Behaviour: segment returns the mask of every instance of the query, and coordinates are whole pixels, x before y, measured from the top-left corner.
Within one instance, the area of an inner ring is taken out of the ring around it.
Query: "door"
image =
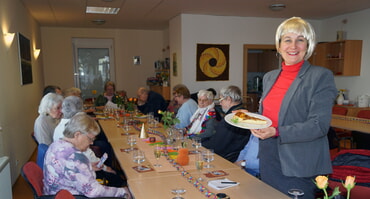
[[[80,88],[81,90],[81,96],[83,99],[92,98],[96,98],[98,94],[104,92],[104,86],[105,82],[110,81],[115,81],[114,59],[113,44],[113,39],[97,39],[73,38],[74,58],[74,77],[75,87]]]
[[[272,45],[260,44],[262,45],[254,44],[245,44],[243,54],[244,54],[243,61],[243,101],[244,105],[249,111],[254,112],[258,112],[259,101],[261,92],[255,92],[249,93],[248,86],[248,72],[259,73],[264,73],[270,70],[278,68],[281,62],[281,57],[276,57],[275,53],[271,54],[274,56],[267,56],[263,58],[260,63],[256,52],[268,52],[276,50],[276,46]],[[258,68],[260,65],[267,65],[262,68]],[[250,64],[254,62],[256,64]],[[271,53],[266,53],[269,54]]]

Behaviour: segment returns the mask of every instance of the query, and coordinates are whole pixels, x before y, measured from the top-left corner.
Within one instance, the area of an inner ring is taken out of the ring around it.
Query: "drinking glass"
[[[114,112],[116,113],[114,114],[116,122],[117,122],[117,127],[120,127],[120,121],[121,115],[120,117],[120,113],[118,110]]]
[[[177,195],[171,199],[184,199],[184,198],[180,196],[186,192],[187,191],[183,188],[174,188],[176,189],[172,189],[171,192],[171,193]]]
[[[294,199],[298,199],[298,197],[304,195],[304,192],[300,189],[292,189],[288,190],[288,192],[289,194],[294,196]]]
[[[209,163],[212,162],[214,159],[214,150],[212,149],[206,149],[208,150],[204,150],[202,154],[203,154],[203,158],[206,163],[207,161],[207,164],[203,167],[206,168],[214,168],[212,167],[214,166]]]
[[[104,115],[105,118],[109,118],[109,108],[108,107],[104,107],[103,111]]]
[[[127,138],[128,145],[130,146],[130,151],[132,151],[135,149],[133,147],[136,143],[136,136],[134,135],[129,135]]]
[[[195,149],[196,149],[196,153],[199,153],[199,150],[198,150],[202,145],[201,140],[202,139],[198,137],[194,137],[192,140],[192,144]]]
[[[158,117],[155,117],[153,121],[153,128],[157,128],[158,127],[159,119]]]
[[[156,159],[156,164],[155,164],[152,166],[158,167],[162,167],[162,165],[158,163],[158,162],[160,158],[162,153],[162,149],[160,145],[155,145],[154,148],[154,155]]]
[[[145,155],[143,151],[139,150],[134,150],[133,153],[133,161],[138,164],[138,165],[137,169],[140,170],[142,170],[141,162],[142,164],[145,160]]]
[[[129,130],[130,132],[131,128],[128,124],[124,124],[122,128],[124,132],[125,135],[130,135]]]
[[[197,153],[199,154],[195,154],[195,165],[199,175],[199,178],[196,180],[201,181],[205,180],[201,177],[201,172],[203,168],[204,160],[203,162],[203,157],[201,153]]]

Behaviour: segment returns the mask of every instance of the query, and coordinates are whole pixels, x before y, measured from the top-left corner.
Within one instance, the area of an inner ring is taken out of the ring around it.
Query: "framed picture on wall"
[[[33,83],[32,69],[31,54],[31,49],[30,40],[24,36],[20,33],[17,34],[18,40],[18,45],[19,55],[20,65],[21,83],[22,85],[29,84]]]
[[[197,44],[197,50],[196,73],[196,81],[222,81],[229,80],[229,44]]]

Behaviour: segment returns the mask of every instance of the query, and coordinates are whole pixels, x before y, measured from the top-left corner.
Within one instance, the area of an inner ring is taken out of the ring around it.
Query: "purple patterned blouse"
[[[104,186],[98,183],[96,179],[95,173],[92,169],[92,167],[87,157],[80,151],[74,148],[72,144],[63,140],[58,140],[51,144],[46,152],[44,164],[44,190],[44,194],[49,195],[55,195],[60,189],[65,189],[76,195],[84,195],[88,197],[100,197],[104,196],[109,197],[123,197],[126,192],[125,192],[124,188],[119,188]]]

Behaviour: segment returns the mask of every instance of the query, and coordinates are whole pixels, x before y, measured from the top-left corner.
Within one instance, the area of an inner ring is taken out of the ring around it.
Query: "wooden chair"
[[[354,140],[353,142],[352,132],[350,131],[338,128],[334,128],[334,129],[336,133],[336,137],[338,141],[338,152],[341,148],[341,142],[344,141],[348,140],[350,143],[350,148],[354,148],[353,147]],[[343,115],[343,116],[347,115],[348,109],[344,107],[337,106],[333,106],[332,110],[332,114]],[[343,145],[346,149],[346,142],[343,142]]]

